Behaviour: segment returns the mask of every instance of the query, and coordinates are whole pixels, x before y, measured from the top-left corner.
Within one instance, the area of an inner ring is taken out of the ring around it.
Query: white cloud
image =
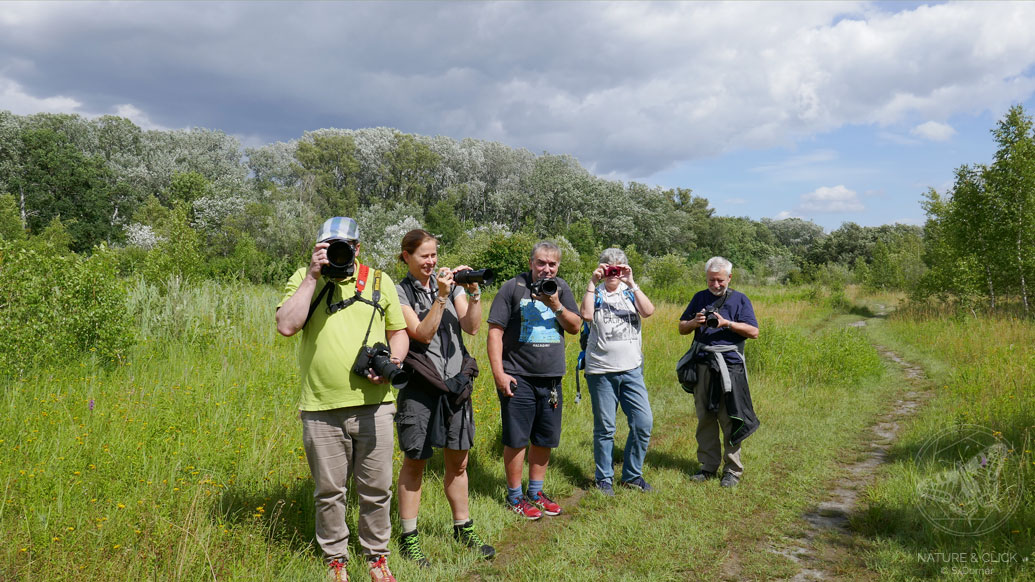
[[[864,210],[864,206],[859,200],[856,192],[847,188],[843,185],[829,187],[819,187],[814,191],[801,196],[801,203],[798,207],[798,210],[806,212],[831,213],[857,212]]]
[[[717,156],[733,150],[793,145],[806,137],[848,126],[878,125],[897,140],[949,139],[953,115],[1002,110],[1035,94],[1034,2],[950,3],[920,6],[858,2],[759,3],[178,3],[83,3],[13,3],[0,12],[0,73],[21,90],[0,86],[0,107],[24,111],[114,111],[118,104],[132,103],[142,124],[159,118],[176,127],[202,126],[279,141],[322,127],[390,126],[409,132],[492,139],[537,152],[571,153],[596,172],[641,180],[683,161]],[[16,74],[11,62],[27,60],[34,66]]]
[[[913,128],[910,132],[911,134],[930,141],[941,142],[947,141],[953,137],[956,133],[955,129],[949,124],[932,121],[928,121]]]
[[[150,118],[147,113],[143,112],[138,108],[130,104],[122,104],[115,107],[114,115],[129,119],[142,129],[147,130],[166,130],[168,128],[154,122]],[[94,117],[92,114],[87,117]]]
[[[41,112],[66,113],[77,113],[82,104],[74,98],[65,96],[56,96],[41,98],[29,95],[20,84],[12,80],[0,76],[0,110],[8,110],[17,115],[26,115]]]
[[[124,104],[116,105],[106,112],[93,112],[85,110],[83,104],[75,98],[59,95],[40,97],[28,94],[22,85],[0,75],[0,110],[7,110],[18,115],[29,115],[42,112],[57,113],[77,114],[87,118],[95,118],[108,113],[129,119],[144,130],[164,130],[168,128],[154,122],[150,118],[146,113],[135,106],[130,104]]]

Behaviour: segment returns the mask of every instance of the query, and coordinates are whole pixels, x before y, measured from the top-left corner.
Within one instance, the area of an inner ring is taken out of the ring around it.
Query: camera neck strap
[[[384,319],[385,313],[384,307],[379,306],[381,277],[382,273],[380,270],[376,270],[374,276],[374,283],[372,296],[372,300],[367,300],[360,297],[358,288],[355,297],[353,298],[371,304],[374,308],[371,313],[371,317],[368,323],[368,327],[365,334],[362,345],[366,346],[375,316],[379,312]]]
[[[721,298],[714,303],[712,305],[716,312],[723,306],[729,296],[730,292],[728,287],[724,292]]]
[[[366,286],[370,268],[366,265],[360,265],[355,288],[355,294],[351,297],[332,304],[332,299],[334,294],[333,289],[335,282],[329,279],[310,307],[306,320],[306,325],[311,318],[320,300],[326,296],[326,312],[328,316],[348,307],[357,301],[371,305],[374,309],[371,316],[371,320],[367,330],[367,336],[371,328],[374,316],[379,313],[384,317],[385,312],[383,307],[379,304],[381,293],[380,289],[382,272],[375,269],[371,299],[366,299],[361,295]]]
[[[730,294],[729,288],[727,288],[719,299],[712,303],[710,307],[716,312],[720,310],[726,301]],[[695,339],[700,336],[703,332],[702,328],[698,327],[695,331]]]

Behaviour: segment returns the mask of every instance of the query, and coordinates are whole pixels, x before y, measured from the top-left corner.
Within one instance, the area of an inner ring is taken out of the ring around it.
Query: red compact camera
[[[606,266],[604,272],[604,277],[620,277],[622,273],[622,268],[619,266]]]

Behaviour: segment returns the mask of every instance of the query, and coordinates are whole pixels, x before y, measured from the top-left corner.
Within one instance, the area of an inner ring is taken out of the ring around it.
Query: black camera
[[[454,273],[454,282],[458,284],[468,284],[475,283],[488,285],[492,285],[494,281],[494,272],[490,269],[486,269],[472,270],[468,269]]]
[[[546,295],[548,296],[556,294],[558,287],[556,280],[553,278],[543,278],[529,283],[528,287],[532,295]]]
[[[337,279],[344,279],[352,276],[354,272],[355,256],[355,251],[352,245],[347,241],[343,239],[332,239],[324,242],[331,242],[326,251],[327,257],[329,264],[321,266],[321,274],[327,277]]]
[[[408,374],[391,361],[391,354],[388,347],[383,343],[377,343],[373,346],[363,346],[358,353],[352,371],[359,376],[366,377],[368,370],[372,370],[378,376],[388,379],[392,386],[402,390],[408,383]]]
[[[717,328],[719,324],[719,316],[718,309],[711,305],[709,305],[703,309],[706,319],[706,323],[707,327],[713,328]]]

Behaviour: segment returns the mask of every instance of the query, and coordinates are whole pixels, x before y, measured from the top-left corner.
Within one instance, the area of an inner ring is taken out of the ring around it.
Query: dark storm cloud
[[[130,107],[155,127],[209,127],[267,142],[294,139],[316,128],[388,126],[415,133],[489,139],[532,150],[573,154],[595,172],[644,178],[679,161],[717,155],[734,148],[773,146],[849,123],[921,123],[1030,96],[1033,41],[1021,23],[1030,21],[1032,6],[1026,4],[915,6],[899,13],[852,3],[759,4],[735,3],[359,3],[216,3],[32,3],[0,5],[0,107],[17,111],[60,110],[96,115]]]

